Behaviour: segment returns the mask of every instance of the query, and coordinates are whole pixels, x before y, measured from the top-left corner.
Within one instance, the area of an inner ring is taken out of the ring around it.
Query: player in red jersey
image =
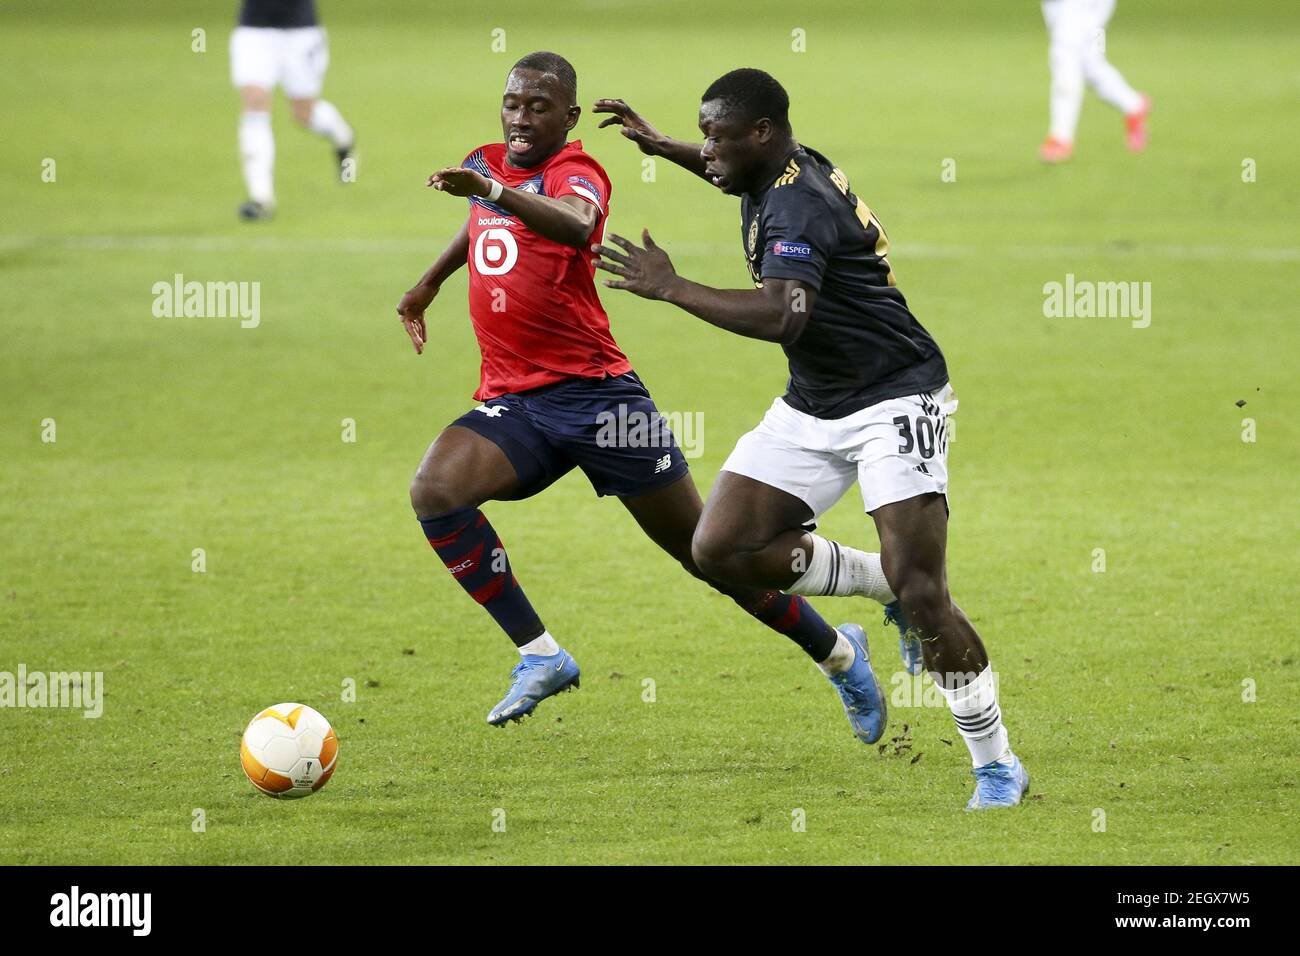
[[[580,668],[548,632],[517,580],[501,540],[479,507],[487,501],[530,498],[576,466],[584,470],[598,495],[616,495],[651,539],[695,576],[703,579],[691,555],[691,540],[703,507],[681,451],[648,392],[613,339],[597,294],[589,248],[604,235],[611,185],[601,165],[566,137],[579,120],[575,72],[563,56],[538,52],[520,59],[508,76],[501,109],[504,142],[474,149],[460,166],[443,168],[428,179],[436,190],[469,199],[469,218],[454,239],[415,286],[401,298],[397,311],[417,353],[428,343],[424,313],[446,278],[468,263],[470,313],[482,355],[478,405],[449,424],[427,451],[410,486],[412,506],[432,547],[465,590],[489,612],[522,654],[509,691],[486,718],[494,726],[524,717],[548,696],[578,685]],[[722,586],[709,581],[765,624],[799,644],[831,676],[829,658],[840,644],[839,636],[802,597],[768,589]],[[883,697],[866,660],[846,671],[837,661],[831,679],[840,692],[856,734],[871,743],[884,728]],[[610,429],[614,422],[644,422],[646,428]]]

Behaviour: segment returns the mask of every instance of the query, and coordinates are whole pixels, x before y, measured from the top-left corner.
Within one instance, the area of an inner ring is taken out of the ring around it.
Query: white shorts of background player
[[[238,88],[252,86],[268,90],[280,86],[290,99],[309,100],[319,98],[329,61],[327,34],[320,26],[284,29],[239,26],[233,31],[230,42],[231,76],[233,85]]]

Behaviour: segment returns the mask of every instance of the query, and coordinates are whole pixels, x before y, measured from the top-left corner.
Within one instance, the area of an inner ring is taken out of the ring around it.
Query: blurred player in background
[[[692,552],[702,573],[731,586],[774,587],[793,594],[869,597],[893,609],[892,622],[920,637],[920,651],[970,751],[977,785],[966,809],[1015,806],[1029,787],[1028,773],[1011,749],[987,652],[975,628],[949,595],[946,568],[948,518],[947,423],[957,404],[942,351],[910,311],[887,258],[888,240],[878,220],[828,158],[797,141],[790,126],[788,94],[771,75],[756,69],[738,69],[719,78],[703,93],[698,118],[704,144],[676,140],[659,133],[620,99],[598,100],[594,111],[615,114],[601,126],[614,124],[644,151],[679,165],[740,200],[742,242],[755,289],[717,289],[677,276],[668,255],[643,231],[644,249],[616,235],[595,247],[601,268],[619,277],[604,284],[675,305],[705,322],[735,334],[780,344],[788,359],[790,382],[756,428],[740,438],[712,489],[694,538]],[[880,535],[881,553],[864,552],[810,532],[809,526],[856,485]],[[862,632],[843,627],[827,665],[846,668],[867,655]]]
[[[270,219],[275,207],[273,175],[275,147],[271,123],[271,93],[279,84],[290,102],[293,118],[300,124],[328,140],[334,149],[342,178],[354,146],[354,131],[331,102],[319,98],[329,58],[326,32],[319,24],[314,0],[243,0],[237,28],[232,34],[230,48],[232,82],[239,91],[243,107],[238,130],[239,151],[248,198],[239,208],[239,216],[248,221]]]
[[[1049,61],[1051,73],[1049,134],[1040,149],[1040,158],[1047,163],[1061,163],[1071,158],[1086,83],[1091,86],[1100,98],[1123,113],[1126,121],[1128,147],[1135,152],[1144,149],[1147,142],[1147,119],[1150,108],[1149,98],[1133,89],[1115,67],[1108,62],[1105,51],[1105,30],[1114,10],[1116,0],[1043,0],[1042,8],[1049,35]]]
[[[519,60],[508,75],[500,113],[504,141],[474,149],[460,166],[440,169],[428,182],[442,193],[469,198],[469,217],[446,249],[396,309],[418,354],[428,341],[424,313],[449,275],[469,264],[469,311],[482,356],[478,404],[447,426],[426,453],[410,486],[411,503],[429,543],[460,585],[487,611],[515,645],[521,657],[506,695],[489,711],[487,722],[497,726],[526,717],[544,699],[579,684],[580,670],[574,659],[550,634],[517,580],[501,539],[479,507],[486,502],[532,498],[577,466],[585,473],[598,495],[617,497],[648,537],[694,576],[704,579],[692,557],[691,544],[703,505],[682,453],[648,391],[616,343],[596,290],[589,246],[604,235],[611,185],[601,165],[566,136],[579,119],[574,68],[560,55],[538,51]],[[866,744],[880,739],[886,723],[885,701],[869,663],[862,654],[830,669],[827,662],[859,625],[830,626],[803,597],[768,588],[723,585],[708,581],[769,628],[787,637],[820,665],[838,692],[854,734]],[[600,530],[568,524],[553,559],[567,565]],[[626,621],[588,621],[591,632],[626,633]],[[576,586],[602,586],[575,563]],[[613,435],[612,421],[638,422],[624,435]]]

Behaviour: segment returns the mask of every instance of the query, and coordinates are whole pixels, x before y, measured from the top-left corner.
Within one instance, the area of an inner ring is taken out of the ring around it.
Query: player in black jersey
[[[663,136],[621,100],[599,100],[594,109],[649,155],[663,156],[741,200],[741,238],[755,290],[719,290],[677,276],[668,256],[643,230],[641,247],[617,235],[592,250],[602,256],[599,267],[618,276],[605,285],[671,303],[721,329],[782,344],[791,370],[787,389],[725,462],[693,539],[693,555],[707,575],[730,582],[773,587],[800,594],[863,595],[880,601],[903,635],[904,661],[918,652],[947,700],[972,757],[977,786],[967,809],[1016,805],[1028,787],[1028,775],[1010,747],[996,696],[995,678],[981,639],[949,594],[946,575],[948,417],[957,407],[942,351],[910,311],[894,279],[884,227],[830,159],[796,141],[788,118],[789,98],[777,80],[761,70],[741,69],[722,76],[703,94],[699,114],[703,146]],[[807,529],[856,482],[879,533],[882,552],[873,555],[816,535]],[[855,651],[841,635],[842,645],[826,664],[855,661]]]
[[[271,93],[277,85],[283,87],[296,122],[327,139],[333,146],[341,180],[350,181],[355,171],[352,167],[354,131],[331,102],[319,98],[329,58],[327,37],[318,20],[314,0],[244,0],[230,45],[232,83],[239,90],[243,107],[239,127],[239,150],[248,199],[238,208],[241,218],[251,221],[271,218],[275,205],[273,174],[275,151],[270,115]]]

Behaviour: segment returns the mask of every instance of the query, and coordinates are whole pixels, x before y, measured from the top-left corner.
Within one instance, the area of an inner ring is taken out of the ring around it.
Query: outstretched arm
[[[705,171],[706,164],[701,155],[700,144],[673,139],[660,133],[621,99],[600,99],[594,104],[593,112],[614,114],[601,123],[599,129],[619,123],[621,134],[638,145],[642,152],[648,155],[661,156],[708,181]]]
[[[551,198],[500,185],[503,191],[492,201],[520,220],[533,231],[551,240],[579,248],[585,248],[599,219],[600,211],[594,204],[576,195],[567,195]],[[460,167],[446,167],[430,176],[427,185],[454,196],[489,198],[495,183],[472,170]]]
[[[397,307],[397,313],[417,353],[421,355],[427,336],[424,314],[445,280],[467,263],[469,242],[468,233],[468,219],[440,256],[413,287],[403,295]]]
[[[621,277],[616,280],[604,280],[604,286],[630,291],[644,298],[666,301],[717,327],[745,336],[788,345],[801,335],[817,295],[817,289],[799,280],[767,278],[761,288],[750,290],[720,290],[685,279],[676,273],[667,254],[654,243],[647,230],[642,231],[644,249],[616,234],[609,238],[619,249],[594,244],[591,251],[605,257],[595,263],[597,267]]]

